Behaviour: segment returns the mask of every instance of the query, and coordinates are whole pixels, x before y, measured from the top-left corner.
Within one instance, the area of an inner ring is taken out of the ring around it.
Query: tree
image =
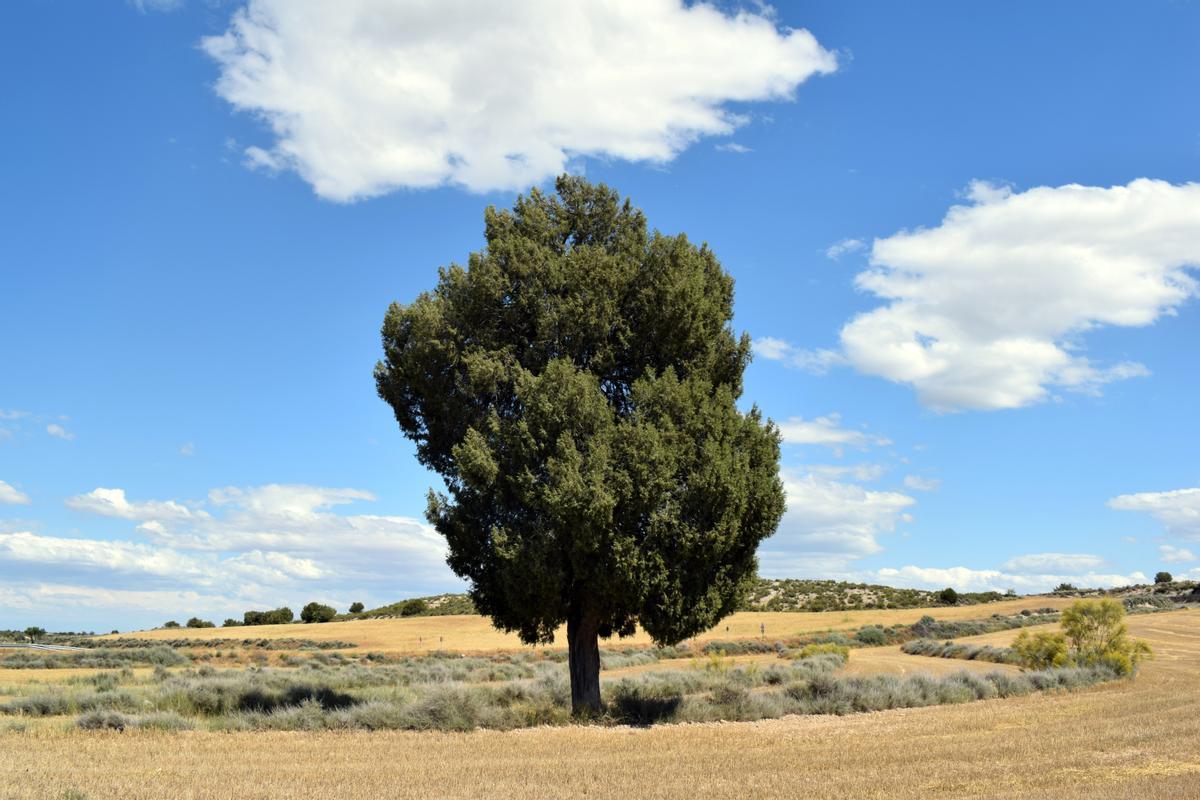
[[[43,628],[35,626],[29,626],[24,631],[24,635],[28,637],[31,643],[36,643],[37,639],[45,636],[47,632]]]
[[[1055,593],[1064,592],[1072,592],[1077,591],[1076,587],[1072,584],[1064,582],[1058,585],[1054,590]]]
[[[248,611],[244,613],[243,624],[249,626],[255,625],[286,624],[292,622],[294,618],[294,614],[290,608],[285,606],[280,608],[268,611]]]
[[[301,614],[301,620],[306,623],[324,623],[330,621],[335,617],[337,612],[333,607],[321,604],[314,601],[307,604],[303,607]]]
[[[400,608],[400,613],[402,617],[414,616],[423,614],[429,610],[428,604],[424,599],[418,598],[414,598],[405,601]]]
[[[166,629],[177,629],[181,627],[177,621],[171,620],[164,623],[162,627]]]
[[[213,622],[204,620],[197,617],[192,617],[185,623],[187,628],[208,628],[215,627]]]
[[[958,601],[958,593],[952,587],[948,587],[940,591],[938,596],[941,603],[948,605],[956,605]]]
[[[1125,610],[1122,604],[1112,599],[1079,600],[1063,611],[1061,624],[1075,663],[1082,665],[1102,664],[1108,666],[1119,674],[1130,674],[1140,661],[1154,657],[1150,647],[1144,642],[1130,638],[1125,620]]]
[[[363,612],[364,608],[364,603],[356,601],[350,605],[349,609],[349,613],[355,614]]]
[[[743,371],[750,359],[750,337],[732,333],[733,283],[707,246],[695,246],[686,237],[649,233],[644,215],[607,187],[564,175],[551,196],[534,189],[510,209],[485,211],[486,249],[470,256],[467,267],[442,268],[436,288],[387,311],[382,330],[384,359],[374,370],[378,394],[391,406],[402,432],[416,443],[418,460],[444,477],[448,494],[431,493],[426,517],[447,540],[450,567],[469,582],[471,599],[496,625],[530,643],[551,643],[560,624],[566,622],[573,711],[584,714],[600,709],[598,637],[632,634],[639,623],[657,643],[675,643],[707,629],[734,610],[756,573],[756,548],[775,528],[785,508],[778,470],[780,433],[757,409],[739,410]]]
[[[1171,573],[1166,571],[1160,571],[1156,573],[1154,580],[1155,584],[1168,584],[1173,582],[1173,577]]]

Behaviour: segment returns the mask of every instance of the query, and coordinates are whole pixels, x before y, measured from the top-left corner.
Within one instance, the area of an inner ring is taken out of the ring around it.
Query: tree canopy
[[[599,706],[597,635],[630,634],[638,623],[658,642],[674,643],[707,629],[733,610],[755,573],[757,544],[773,532],[784,510],[777,428],[755,409],[739,410],[743,371],[750,358],[750,337],[732,332],[733,282],[709,248],[648,229],[644,215],[611,189],[576,177],[561,177],[553,195],[533,190],[510,209],[485,211],[485,250],[470,255],[467,265],[440,269],[437,286],[407,305],[391,304],[382,327],[384,358],[374,370],[378,393],[392,408],[402,431],[416,443],[417,458],[445,478],[447,493],[430,492],[427,517],[448,542],[450,568],[470,582],[470,596],[479,610],[527,643],[551,642],[559,625],[567,622],[575,706]]]

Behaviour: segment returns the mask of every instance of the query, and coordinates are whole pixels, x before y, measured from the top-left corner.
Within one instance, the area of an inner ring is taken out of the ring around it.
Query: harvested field
[[[27,734],[0,734],[0,796],[14,800],[70,796],[90,798],[209,798],[540,797],[624,797],[999,798],[1200,798],[1200,615],[1190,610],[1130,618],[1131,632],[1152,642],[1159,656],[1135,680],[1110,683],[1086,691],[837,717],[792,717],[764,722],[666,726],[645,729],[587,727],[541,728],[505,733],[92,733],[40,727]],[[961,661],[888,654],[889,648],[854,651],[850,663],[893,662],[897,658],[964,665]],[[1015,631],[973,638],[1005,645]]]
[[[123,635],[146,639],[252,639],[293,638],[320,641],[336,640],[354,642],[360,649],[393,653],[421,653],[439,650],[467,653],[517,649],[523,647],[516,635],[496,630],[485,617],[458,615],[447,616],[360,620],[320,624],[298,624],[219,628],[155,630]],[[928,614],[942,620],[969,620],[1045,607],[1062,609],[1071,604],[1072,599],[1036,596],[985,604],[952,607],[803,613],[789,612],[743,612],[732,615],[713,629],[697,637],[694,641],[758,638],[763,625],[767,641],[828,630],[849,630],[872,624],[889,625],[912,623]],[[650,638],[639,630],[633,637],[611,640],[601,646],[649,645]],[[555,646],[564,647],[566,639],[565,628],[559,631]]]

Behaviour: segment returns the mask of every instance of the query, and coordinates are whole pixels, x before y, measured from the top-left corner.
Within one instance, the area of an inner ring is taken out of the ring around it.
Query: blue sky
[[[0,626],[106,629],[318,599],[343,607],[459,588],[420,512],[436,477],[422,470],[372,385],[383,310],[434,285],[437,269],[482,246],[482,212],[567,169],[613,185],[644,209],[653,227],[709,242],[737,283],[736,323],[757,341],[745,396],[782,425],[789,514],[760,552],[763,575],[866,580],[913,586],[1042,590],[1064,580],[1097,585],[1142,580],[1160,569],[1200,578],[1200,467],[1196,460],[1200,324],[1199,3],[781,3],[770,9],[654,2],[566,5],[441,3],[123,2],[13,4],[0,31],[5,125],[0,131]]]

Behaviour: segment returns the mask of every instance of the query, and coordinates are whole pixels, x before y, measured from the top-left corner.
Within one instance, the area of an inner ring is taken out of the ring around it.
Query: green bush
[[[123,731],[132,725],[133,721],[125,715],[115,711],[95,710],[82,715],[75,721],[78,728],[85,730],[110,730]]]
[[[405,601],[400,608],[400,615],[404,617],[420,615],[426,613],[429,609],[428,603],[423,599],[415,598]]]
[[[186,622],[186,627],[191,628],[210,628],[215,627],[214,622],[203,620],[197,617],[192,617]]]
[[[363,612],[364,608],[364,603],[356,601],[350,605],[349,609],[349,613],[353,614],[357,614]]]
[[[268,611],[248,611],[244,613],[243,624],[248,626],[257,625],[284,624],[290,623],[294,620],[294,615],[291,609],[285,606],[280,608]]]
[[[866,645],[873,646],[878,646],[886,644],[887,640],[887,636],[884,630],[877,626],[869,626],[861,629],[857,632],[855,638],[860,642]]]
[[[335,609],[330,606],[321,604],[314,601],[307,604],[303,607],[301,614],[301,620],[306,623],[323,623],[328,622],[334,618],[337,613]]]
[[[952,587],[948,587],[940,591],[938,596],[940,603],[947,605],[957,605],[959,598],[958,593]]]

